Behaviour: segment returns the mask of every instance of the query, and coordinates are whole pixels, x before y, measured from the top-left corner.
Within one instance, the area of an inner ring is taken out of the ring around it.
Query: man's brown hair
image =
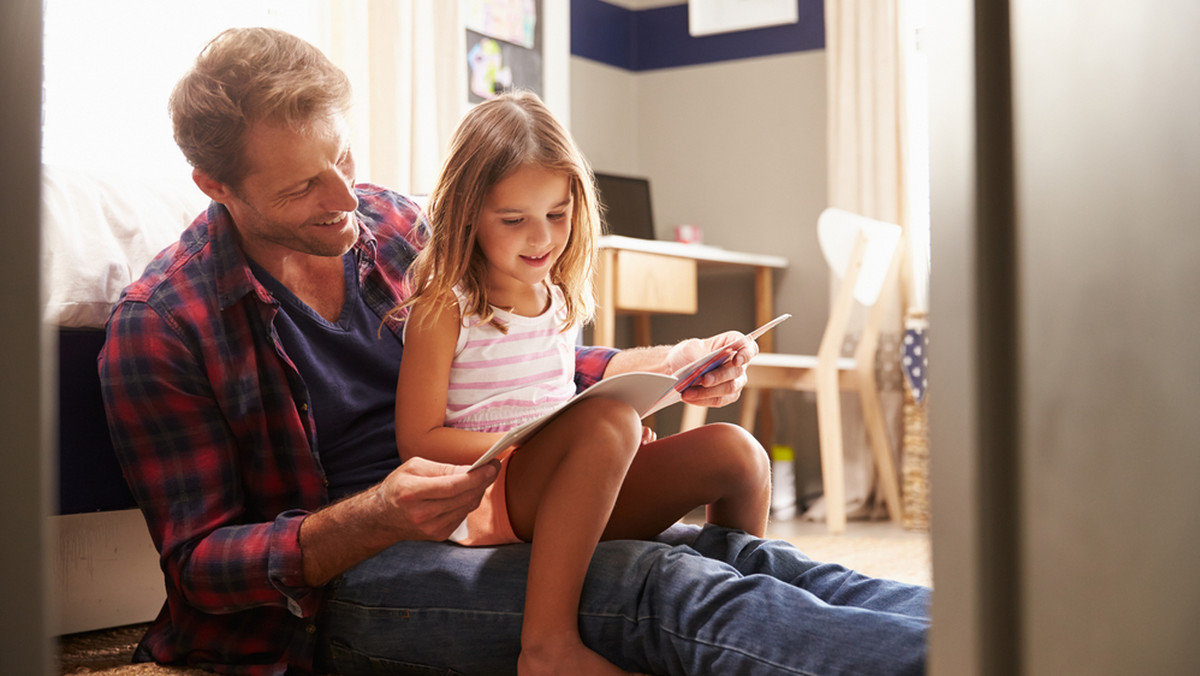
[[[244,149],[246,129],[261,121],[301,128],[314,119],[349,110],[352,90],[347,76],[314,46],[286,32],[267,28],[234,28],[222,32],[205,46],[192,68],[175,87],[169,101],[175,140],[190,164],[221,184],[238,189],[248,170]]]

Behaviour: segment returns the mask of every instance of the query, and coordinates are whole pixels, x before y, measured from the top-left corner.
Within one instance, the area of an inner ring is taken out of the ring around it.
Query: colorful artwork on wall
[[[513,89],[523,89],[542,95],[542,62],[540,0],[463,0],[463,10],[465,15],[468,80],[468,102],[477,103]]]

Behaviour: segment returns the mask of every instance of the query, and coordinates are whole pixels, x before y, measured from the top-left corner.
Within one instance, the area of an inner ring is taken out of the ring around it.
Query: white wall
[[[579,57],[571,57],[570,80],[571,103],[570,129],[577,143],[597,171],[629,175],[642,175],[639,157],[642,137],[638,115],[641,106],[639,78],[629,71]]]
[[[700,224],[707,244],[742,250],[784,255],[792,266],[779,276],[776,304],[781,311],[791,311],[803,320],[781,326],[775,338],[780,348],[796,351],[815,348],[823,326],[826,286],[826,268],[815,244],[815,221],[826,204],[825,67],[824,51],[809,52],[650,72],[637,75],[641,94],[638,115],[641,138],[638,156],[641,169],[654,179],[654,197],[659,237],[670,237],[673,224]],[[711,315],[710,330],[729,328],[720,311],[743,305],[745,296],[727,296]],[[752,328],[750,316],[735,317],[735,328]]]
[[[798,314],[821,311],[827,304],[824,264],[815,245],[815,219],[826,203],[825,62],[823,50],[635,73],[572,56],[572,133],[597,170],[650,177],[658,236],[669,238],[674,224],[689,223],[703,227],[705,243],[735,249],[784,255],[793,262],[779,278],[777,307]],[[780,349],[815,349],[822,323],[799,321],[781,325],[776,334]],[[738,328],[748,328],[752,315],[733,316]],[[724,329],[729,324],[718,319],[713,325]],[[660,322],[669,333],[674,322]]]

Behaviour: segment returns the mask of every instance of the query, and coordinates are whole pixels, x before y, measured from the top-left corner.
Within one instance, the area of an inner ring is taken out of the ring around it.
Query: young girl
[[[590,169],[567,132],[534,94],[517,93],[479,104],[461,122],[429,204],[432,235],[410,270],[412,296],[397,312],[406,313],[405,344],[397,391],[396,436],[401,458],[417,456],[455,464],[471,464],[509,428],[545,414],[574,394],[574,349],[579,326],[590,318],[594,303],[590,289],[601,222]],[[733,425],[713,424],[656,441],[628,405],[597,397],[574,406],[520,447],[501,455],[501,471],[458,541],[469,546],[532,541],[518,669],[520,673],[624,673],[582,645],[577,622],[579,595],[592,552],[600,539],[653,537],[695,507],[706,504],[709,521],[762,536],[766,525],[770,486],[766,454],[749,433]]]

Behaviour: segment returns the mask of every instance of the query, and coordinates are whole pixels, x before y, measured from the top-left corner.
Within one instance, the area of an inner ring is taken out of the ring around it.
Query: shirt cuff
[[[270,583],[286,598],[288,611],[298,617],[309,617],[315,613],[319,605],[318,589],[305,584],[301,551],[299,541],[300,526],[309,513],[303,510],[291,510],[281,514],[276,518],[271,532],[268,571]]]
[[[578,392],[583,390],[602,379],[609,363],[619,350],[606,347],[576,347],[576,358],[575,363],[576,369],[574,381]]]

